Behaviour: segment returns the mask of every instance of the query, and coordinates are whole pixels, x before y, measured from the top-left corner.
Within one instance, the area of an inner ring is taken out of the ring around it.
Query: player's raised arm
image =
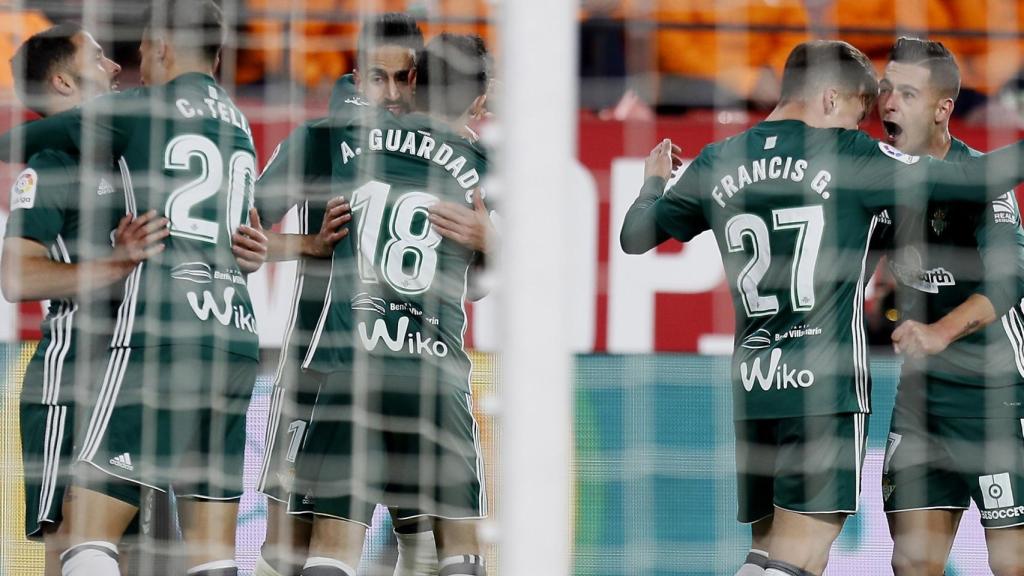
[[[620,244],[624,252],[631,254],[641,254],[673,237],[685,242],[708,228],[698,201],[699,189],[699,174],[696,168],[689,168],[679,181],[666,192],[665,187],[673,169],[681,165],[679,154],[681,150],[667,139],[656,146],[646,160],[644,183],[639,196],[626,214],[620,234]]]
[[[865,206],[876,211],[896,205],[922,206],[929,199],[935,201],[960,201],[984,203],[997,198],[1024,181],[1024,140],[980,156],[957,162],[949,162],[933,158],[909,155],[865,135],[859,135],[859,141],[844,149],[843,167],[845,176],[859,183],[863,192],[860,197]]]

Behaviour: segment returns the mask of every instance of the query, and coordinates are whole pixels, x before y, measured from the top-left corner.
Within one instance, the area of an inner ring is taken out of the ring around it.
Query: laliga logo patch
[[[29,209],[33,207],[37,189],[38,179],[36,171],[31,168],[26,168],[19,176],[12,187],[10,198],[10,206],[11,210],[20,209]]]
[[[888,144],[883,142],[879,142],[878,145],[883,154],[908,165],[912,165],[916,163],[920,160],[920,156],[914,156],[906,154]]]

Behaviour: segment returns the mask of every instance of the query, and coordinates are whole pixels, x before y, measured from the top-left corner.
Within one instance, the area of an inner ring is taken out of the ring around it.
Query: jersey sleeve
[[[334,109],[344,106],[346,100],[356,98],[359,96],[355,82],[354,74],[345,74],[337,79],[333,87],[329,102],[329,108]]]
[[[142,115],[147,113],[148,100],[144,102],[134,90],[130,94],[121,93],[98,97],[83,105],[49,117],[15,127],[0,137],[0,157],[10,161],[21,162],[47,149],[63,151],[76,156],[86,149],[97,158],[120,157],[129,146],[129,118],[133,115]]]
[[[864,206],[874,211],[898,205],[917,207],[924,206],[927,200],[972,202],[983,203],[994,199],[1019,184],[1024,176],[1024,140],[987,154],[956,162],[949,162],[933,158],[908,155],[885,143],[877,141],[860,132],[855,135],[845,136],[848,140],[842,148],[843,181],[853,183]]]
[[[984,276],[979,292],[990,300],[999,316],[1016,305],[1024,295],[1024,229],[1021,228],[1019,211],[1014,193],[1011,191],[998,198],[985,207],[984,217],[976,230],[976,238],[984,269]]]
[[[325,146],[325,141],[330,134],[327,128],[321,128],[316,124],[307,123],[298,127],[283,141],[279,144],[257,182],[256,208],[267,222],[279,222],[293,206],[313,197],[320,196],[315,189],[319,186],[328,186],[330,177],[330,160],[328,156],[329,146]],[[317,154],[325,156],[318,161]]]
[[[5,233],[6,238],[23,238],[33,240],[47,246],[55,242],[63,227],[66,207],[72,189],[77,190],[75,177],[78,173],[68,156],[48,151],[33,156],[26,167],[18,176],[10,191],[10,212]]]
[[[710,227],[705,217],[700,198],[702,177],[706,161],[703,151],[686,169],[678,181],[662,194],[666,183],[664,179],[654,176],[646,180],[637,199],[627,212],[620,235],[620,244],[625,252],[633,254],[643,253],[673,237],[685,243]]]

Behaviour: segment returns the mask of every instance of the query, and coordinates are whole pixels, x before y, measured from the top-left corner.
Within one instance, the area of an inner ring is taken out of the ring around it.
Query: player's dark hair
[[[215,63],[224,43],[225,31],[223,13],[218,5],[211,0],[154,0],[144,17],[144,27],[149,33],[160,32],[167,33],[171,42],[178,48],[196,50],[210,63]]]
[[[396,12],[386,12],[378,15],[362,24],[357,42],[357,62],[361,62],[375,47],[386,45],[395,45],[405,47],[417,53],[423,49],[424,41],[422,33],[415,18],[406,13]]]
[[[872,63],[862,52],[847,42],[827,40],[818,40],[801,43],[792,50],[786,61],[782,78],[780,103],[785,103],[807,97],[810,87],[831,84],[848,93],[864,94],[873,97],[877,95],[878,87],[877,77]]]
[[[490,75],[490,61],[484,41],[479,36],[442,33],[430,42],[417,58],[416,90],[416,108],[421,111],[439,114],[447,118],[457,118],[467,111],[475,99],[487,92]]]
[[[84,30],[78,23],[62,23],[31,36],[19,47],[10,61],[16,93],[25,106],[41,115],[45,115],[45,111],[41,109],[53,75],[74,58],[76,47],[71,38]]]
[[[930,71],[929,82],[941,95],[954,99],[958,97],[961,85],[961,74],[957,63],[952,53],[940,42],[907,37],[900,37],[891,49],[889,61],[921,66],[926,68]]]

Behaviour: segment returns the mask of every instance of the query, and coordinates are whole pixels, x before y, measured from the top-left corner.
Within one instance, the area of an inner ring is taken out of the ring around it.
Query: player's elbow
[[[627,254],[636,255],[645,253],[652,247],[651,243],[645,239],[643,234],[639,234],[632,230],[628,226],[624,226],[620,233],[619,239],[622,250]]]
[[[20,302],[24,300],[25,296],[21,279],[17,271],[18,266],[14,265],[6,253],[0,260],[0,291],[7,302]]]

